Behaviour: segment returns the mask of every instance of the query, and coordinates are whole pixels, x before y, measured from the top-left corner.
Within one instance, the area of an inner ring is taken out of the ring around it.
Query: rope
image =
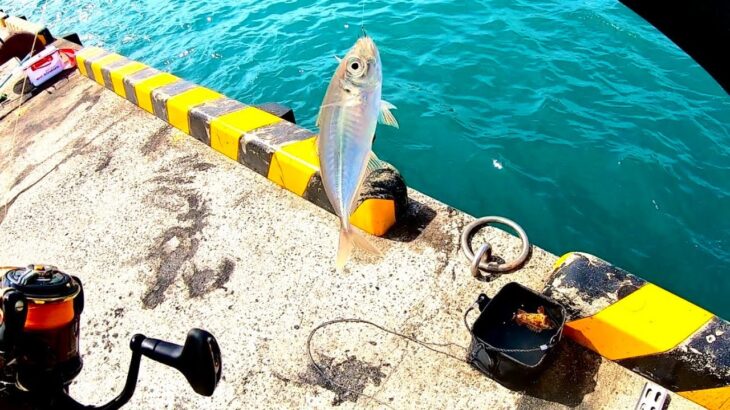
[[[438,353],[463,363],[470,364],[472,363],[468,360],[448,352],[437,349],[432,346],[442,347],[455,346],[463,350],[466,354],[470,351],[466,348],[454,343],[438,343],[419,340],[414,337],[389,329],[368,320],[353,318],[344,318],[342,319],[336,319],[324,322],[315,327],[309,334],[307,341],[307,351],[309,358],[311,364],[322,377],[328,385],[357,396],[365,397],[385,406],[392,407],[387,403],[385,403],[373,396],[358,392],[335,382],[324,370],[323,366],[317,363],[314,357],[311,346],[313,337],[318,330],[331,325],[342,323],[353,323],[369,325],[389,334],[402,338],[417,344],[433,352]],[[463,318],[464,324],[472,337],[477,348],[504,353],[525,353],[530,352],[543,351],[555,345],[557,341],[556,335],[552,338],[548,344],[542,345],[536,348],[524,349],[510,349],[500,348],[493,346],[474,335],[471,328],[468,323],[468,316],[471,311],[479,305],[475,303],[465,311]]]
[[[453,343],[437,343],[422,341],[411,336],[388,329],[373,322],[367,320],[352,318],[345,319],[337,319],[324,322],[315,327],[310,333],[307,340],[307,350],[310,362],[316,370],[329,385],[337,388],[345,392],[373,400],[382,405],[392,408],[389,404],[382,401],[373,396],[358,392],[337,383],[329,376],[325,372],[322,366],[317,363],[312,352],[311,343],[314,335],[318,330],[331,325],[341,323],[354,323],[370,325],[382,331],[415,343],[429,350],[446,356],[463,363],[469,363],[463,358],[450,353],[436,349],[431,346],[436,346],[445,347],[450,345],[459,347],[466,352],[468,349]]]

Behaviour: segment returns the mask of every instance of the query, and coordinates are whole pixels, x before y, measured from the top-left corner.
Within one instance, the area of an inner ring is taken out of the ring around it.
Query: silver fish
[[[341,272],[352,250],[355,245],[371,252],[380,253],[349,224],[349,216],[353,212],[358,193],[367,173],[369,162],[372,168],[378,162],[371,151],[373,138],[378,120],[385,124],[398,127],[398,123],[389,111],[396,108],[381,99],[382,69],[379,52],[373,40],[364,33],[345,57],[341,59],[329,85],[321,107],[317,122],[320,129],[318,141],[318,151],[322,180],[328,198],[341,221],[341,228],[336,263],[337,272]]]

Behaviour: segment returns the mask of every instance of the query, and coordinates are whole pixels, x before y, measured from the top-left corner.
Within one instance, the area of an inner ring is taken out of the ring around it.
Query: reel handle
[[[186,378],[196,393],[206,396],[212,395],[222,375],[221,356],[220,350],[215,337],[208,332],[200,329],[191,329],[188,334],[184,346],[152,338],[143,338],[139,350],[141,354],[151,359],[174,368],[181,372]]]
[[[212,395],[222,374],[220,349],[214,336],[208,332],[200,329],[191,329],[183,346],[153,338],[148,338],[140,334],[136,334],[131,338],[130,345],[132,356],[126,382],[122,392],[113,400],[102,406],[84,406],[74,401],[64,391],[60,395],[60,403],[64,404],[56,407],[67,409],[102,410],[118,410],[130,400],[135,390],[142,356],[172,367],[180,371],[198,394],[208,396]]]
[[[27,316],[28,303],[24,294],[12,289],[4,292],[0,297],[0,307],[2,311],[0,315],[0,350],[8,350],[15,345],[15,343],[20,336],[23,330]]]

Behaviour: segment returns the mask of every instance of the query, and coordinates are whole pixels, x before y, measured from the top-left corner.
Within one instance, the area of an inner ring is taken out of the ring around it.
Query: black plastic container
[[[566,316],[565,308],[558,303],[517,283],[512,282],[504,286],[491,300],[482,293],[477,301],[481,313],[470,329],[472,336],[467,360],[477,369],[506,386],[514,388],[524,387],[533,381],[544,368],[548,365],[555,347],[561,338]],[[536,312],[541,306],[553,324],[553,328],[537,332],[515,322],[514,317],[519,308],[527,312]]]

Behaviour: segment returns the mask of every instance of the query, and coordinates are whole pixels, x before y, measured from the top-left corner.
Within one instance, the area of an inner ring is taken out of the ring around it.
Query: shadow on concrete
[[[524,390],[525,395],[521,401],[518,408],[522,409],[546,407],[549,401],[571,407],[576,407],[582,403],[584,396],[594,391],[596,384],[596,376],[602,359],[596,354],[571,341],[566,339],[558,345],[552,362],[538,378]]]
[[[415,200],[409,198],[407,203],[405,209],[399,217],[397,222],[383,237],[390,240],[402,242],[410,242],[416,239],[433,220],[436,216],[436,211],[430,207]]]

